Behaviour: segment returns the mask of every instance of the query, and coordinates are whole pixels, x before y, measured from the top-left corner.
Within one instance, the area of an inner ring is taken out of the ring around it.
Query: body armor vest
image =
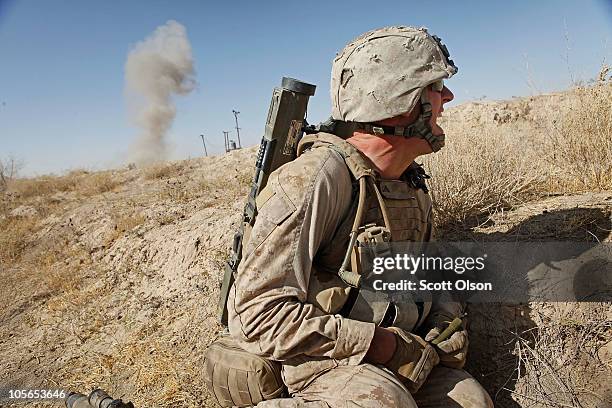
[[[307,149],[330,148],[341,155],[355,181],[353,206],[336,231],[331,248],[326,248],[313,266],[313,273],[309,286],[308,300],[327,313],[339,314],[352,319],[371,322],[381,326],[395,326],[411,332],[423,322],[431,308],[431,302],[414,302],[409,293],[404,293],[391,297],[384,293],[351,286],[338,272],[343,257],[350,246],[350,274],[362,275],[359,248],[365,244],[408,241],[415,242],[429,241],[431,237],[431,200],[424,182],[427,177],[421,167],[413,163],[400,180],[381,180],[376,175],[373,164],[348,142],[332,134],[319,133],[304,137],[298,149],[298,155]],[[355,219],[358,215],[358,204],[362,200],[364,205],[362,218],[355,241],[351,238],[355,229]],[[370,178],[365,197],[359,197],[364,191],[356,187],[362,178]]]

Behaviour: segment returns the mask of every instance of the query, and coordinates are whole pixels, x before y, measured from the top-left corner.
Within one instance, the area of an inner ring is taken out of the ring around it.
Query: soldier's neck
[[[352,136],[346,140],[368,158],[375,166],[382,178],[395,180],[399,179],[404,172],[417,157],[421,155],[421,146],[419,146],[419,139],[414,138],[410,139],[389,135],[374,135],[366,133],[354,132]]]

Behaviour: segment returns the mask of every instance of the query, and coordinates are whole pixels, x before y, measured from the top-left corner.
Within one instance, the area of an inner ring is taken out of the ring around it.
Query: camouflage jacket
[[[361,363],[370,345],[375,329],[375,324],[342,317],[339,312],[348,294],[348,288],[336,275],[345,254],[356,209],[355,201],[354,174],[360,171],[376,173],[373,164],[346,141],[330,134],[321,134],[301,156],[272,173],[266,186],[257,199],[258,215],[247,244],[243,249],[243,258],[228,300],[229,330],[245,350],[283,363],[283,378],[290,390],[300,390],[320,373],[339,365],[356,365]],[[431,199],[423,189],[414,188],[406,180],[388,181],[379,180],[391,220],[392,241],[423,241],[431,239]],[[382,215],[375,199],[369,198],[366,222],[381,222]],[[342,155],[331,144],[339,146],[350,156]],[[418,324],[415,316],[414,327]]]

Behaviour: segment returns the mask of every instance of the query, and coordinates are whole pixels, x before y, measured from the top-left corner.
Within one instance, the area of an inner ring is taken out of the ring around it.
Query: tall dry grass
[[[559,121],[552,121],[548,124],[548,131],[542,145],[544,159],[550,166],[550,183],[556,187],[568,191],[579,190],[606,190],[612,188],[612,84],[608,80],[591,87],[581,87],[574,90],[575,101],[568,112],[562,116]]]
[[[158,163],[145,169],[143,176],[147,180],[152,180],[166,178],[171,178],[179,175],[183,169],[183,163]]]
[[[20,260],[27,250],[33,233],[38,230],[38,222],[40,221],[38,217],[10,217],[5,216],[0,222],[0,267],[13,264]]]
[[[427,171],[433,176],[430,182],[439,224],[463,222],[470,217],[492,213],[538,196],[554,193],[566,194],[587,191],[612,190],[612,83],[608,80],[598,82],[595,86],[577,88],[567,94],[566,107],[546,104],[544,98],[533,98],[530,109],[525,109],[524,99],[508,105],[502,113],[491,111],[489,116],[466,117],[465,111],[452,112],[441,122],[447,133],[447,146],[436,154],[426,156],[424,161]]]
[[[612,327],[609,303],[603,302],[582,303],[574,302],[549,303],[546,308],[540,308],[537,313],[531,313],[537,325],[534,329],[517,332],[513,343],[515,347],[514,353],[518,358],[516,371],[516,385],[514,390],[508,390],[522,406],[536,405],[554,407],[607,407],[612,401],[609,391],[612,368],[610,364],[611,351],[609,344]]]
[[[16,195],[19,199],[24,200],[32,198],[51,195],[62,192],[75,192],[77,195],[87,197],[112,191],[121,184],[121,183],[114,178],[111,172],[103,172],[91,173],[81,170],[70,171],[67,175],[59,176],[51,175],[28,179],[16,179],[11,182],[8,187],[9,192]]]
[[[445,148],[436,154],[428,156],[425,160],[425,166],[432,177],[430,181],[432,196],[435,204],[437,224],[444,224],[464,221],[468,217],[495,211],[501,208],[511,206],[527,198],[535,192],[543,181],[543,175],[530,171],[531,161],[529,155],[521,154],[521,139],[505,133],[500,137],[499,129],[494,124],[473,128],[460,124],[455,125]]]

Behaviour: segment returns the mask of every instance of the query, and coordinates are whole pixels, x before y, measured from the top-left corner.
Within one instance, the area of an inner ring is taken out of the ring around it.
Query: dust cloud
[[[174,95],[186,95],[196,87],[194,64],[191,47],[185,27],[176,21],[170,20],[164,25],[157,27],[155,31],[144,40],[136,44],[128,54],[125,66],[125,86],[130,118],[141,130],[139,135],[130,148],[129,160],[140,165],[146,165],[167,159],[169,151],[166,135],[176,115],[176,110],[173,99]]]

